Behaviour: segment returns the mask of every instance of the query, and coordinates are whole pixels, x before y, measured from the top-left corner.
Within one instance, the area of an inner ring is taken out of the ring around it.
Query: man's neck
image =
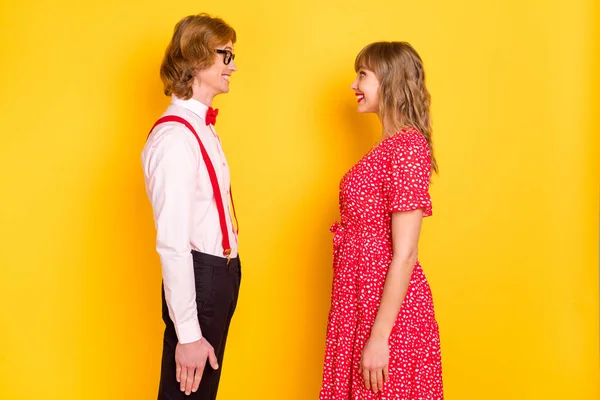
[[[203,85],[194,84],[192,88],[193,92],[192,98],[198,101],[208,107],[212,106],[213,99],[215,95],[205,87],[201,86]]]

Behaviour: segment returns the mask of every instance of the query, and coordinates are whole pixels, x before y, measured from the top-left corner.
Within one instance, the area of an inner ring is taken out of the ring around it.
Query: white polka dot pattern
[[[423,209],[424,217],[433,214],[428,190],[430,177],[430,153],[426,140],[416,129],[408,128],[386,139],[349,170],[340,183],[340,205],[341,223],[334,223],[331,229],[334,234],[334,274],[331,305],[329,316],[323,377],[320,400],[443,400],[439,331],[435,317],[430,287],[417,260],[405,298],[390,337],[389,381],[384,384],[384,389],[376,394],[365,388],[358,372],[361,353],[368,338],[380,303],[388,267],[392,257],[391,228],[391,212]]]

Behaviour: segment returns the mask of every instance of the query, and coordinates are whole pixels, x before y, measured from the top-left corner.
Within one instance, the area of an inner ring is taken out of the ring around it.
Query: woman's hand
[[[371,337],[366,343],[362,353],[360,364],[359,373],[361,373],[365,387],[373,391],[373,393],[377,393],[383,389],[383,384],[388,381],[389,346],[387,338],[375,338]]]

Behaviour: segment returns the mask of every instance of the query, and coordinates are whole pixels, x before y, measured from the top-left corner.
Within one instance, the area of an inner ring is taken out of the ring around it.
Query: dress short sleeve
[[[425,140],[421,135],[420,140],[408,139],[397,141],[390,150],[389,158],[390,164],[388,174],[384,184],[384,188],[387,198],[387,212],[409,211],[423,208],[423,217],[432,216],[432,205],[429,193],[430,169],[431,165],[429,148]]]

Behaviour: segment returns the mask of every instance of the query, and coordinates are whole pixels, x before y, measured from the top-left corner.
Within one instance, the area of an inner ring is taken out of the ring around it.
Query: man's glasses
[[[224,56],[224,64],[227,65],[233,60],[235,59],[235,54],[233,54],[230,50],[220,49],[215,49],[215,52],[219,54],[223,54]]]

